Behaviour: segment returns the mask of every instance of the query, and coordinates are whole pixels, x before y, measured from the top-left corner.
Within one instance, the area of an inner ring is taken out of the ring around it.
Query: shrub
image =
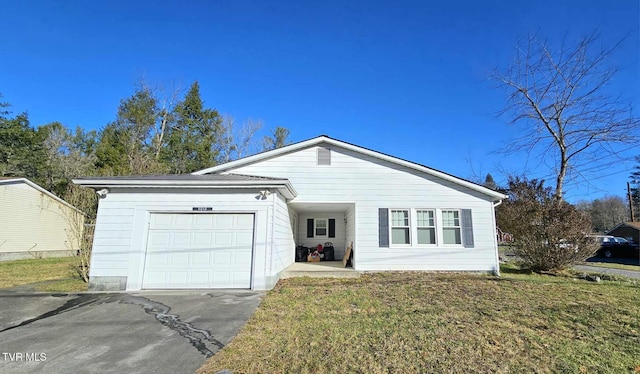
[[[592,256],[597,251],[598,246],[594,240],[586,235],[591,232],[591,222],[589,217],[567,202],[553,198],[550,188],[544,186],[544,181],[522,179],[517,177],[510,177],[508,191],[509,198],[497,209],[496,213],[498,224],[502,229],[514,235],[513,252],[518,258],[519,265],[523,268],[530,269],[537,272],[546,271],[559,271],[567,268]]]

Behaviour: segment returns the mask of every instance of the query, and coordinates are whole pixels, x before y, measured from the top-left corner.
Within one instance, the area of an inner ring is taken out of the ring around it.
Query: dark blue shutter
[[[465,248],[473,248],[474,246],[473,228],[472,215],[472,209],[462,209],[461,214],[462,212],[462,223],[463,239],[463,243]]]
[[[313,238],[314,236],[314,219],[307,219],[307,238]]]
[[[389,224],[388,215],[389,213],[387,208],[379,208],[379,247],[389,247]]]
[[[328,237],[331,238],[335,238],[335,219],[329,219],[328,222]]]

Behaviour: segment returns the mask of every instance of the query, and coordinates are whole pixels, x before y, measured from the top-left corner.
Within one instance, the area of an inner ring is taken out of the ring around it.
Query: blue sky
[[[205,104],[242,121],[250,118],[264,120],[266,131],[280,125],[291,129],[291,141],[303,140],[322,134],[433,167],[467,179],[482,178],[490,171],[498,182],[505,180],[505,172],[518,173],[527,170],[529,177],[550,177],[549,170],[540,168],[524,155],[506,156],[494,153],[513,137],[515,128],[507,126],[508,118],[496,118],[495,113],[504,106],[504,95],[487,79],[492,70],[510,63],[517,40],[535,32],[552,39],[580,37],[598,27],[605,42],[613,43],[628,36],[611,61],[621,70],[610,89],[637,107],[640,103],[639,2],[634,0],[596,1],[379,1],[68,1],[6,1],[0,14],[0,91],[15,113],[27,111],[34,126],[58,120],[68,126],[98,129],[114,119],[119,101],[131,95],[141,76],[151,83],[168,86],[177,81],[185,88],[198,79]],[[591,199],[608,194],[623,195],[632,161],[613,164],[609,169],[567,186],[568,200]],[[628,159],[640,152],[637,147],[623,155]]]

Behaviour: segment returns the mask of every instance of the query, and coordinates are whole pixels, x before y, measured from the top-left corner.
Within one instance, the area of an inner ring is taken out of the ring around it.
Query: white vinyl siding
[[[460,212],[457,210],[443,210],[442,213],[443,240],[443,244],[452,245],[458,245],[462,244],[461,232],[460,219]]]
[[[318,146],[307,148],[229,170],[233,173],[272,177],[276,176],[289,179],[297,192],[296,202],[336,202],[355,203],[355,212],[346,211],[348,222],[356,223],[353,234],[355,268],[362,271],[401,270],[496,271],[498,266],[496,253],[497,249],[494,227],[493,202],[490,197],[448,181],[369,156],[338,147],[329,146],[324,148],[331,148],[331,173],[327,173],[327,166],[315,166]],[[436,211],[436,245],[381,247],[378,239],[379,229],[378,209],[383,207],[402,209],[432,209]],[[442,231],[437,221],[441,216],[438,210],[452,210],[468,209],[472,210],[474,247],[470,249],[457,245],[444,245]],[[306,237],[306,218],[301,213],[298,222],[298,235],[302,245],[311,244],[317,245],[319,241]]]
[[[391,222],[390,226],[391,234],[391,245],[407,245],[411,244],[410,233],[410,227],[409,210],[391,210],[390,218]]]
[[[295,243],[292,222],[297,221],[297,215],[289,210],[286,203],[286,199],[277,193],[272,193],[270,198],[274,199],[275,207],[273,221],[273,244],[270,257],[269,271],[267,272],[269,277],[274,277],[293,263],[295,258]],[[269,284],[267,288],[272,288],[275,284]]]
[[[97,223],[94,237],[90,276],[95,277],[127,277],[127,291],[141,290],[144,266],[145,250],[151,213],[191,213],[193,207],[211,206],[214,210],[210,213],[248,213],[255,214],[255,229],[254,252],[252,268],[252,289],[267,289],[266,279],[271,275],[272,268],[285,265],[289,260],[275,261],[281,264],[274,266],[271,262],[271,250],[274,234],[278,237],[279,231],[273,228],[273,220],[268,219],[268,212],[275,206],[271,196],[266,200],[255,200],[256,194],[240,190],[234,190],[216,193],[203,189],[139,189],[132,193],[123,189],[112,188],[110,193],[99,201]],[[287,255],[293,256],[291,248],[287,248]],[[267,257],[267,248],[269,248],[269,261]]]

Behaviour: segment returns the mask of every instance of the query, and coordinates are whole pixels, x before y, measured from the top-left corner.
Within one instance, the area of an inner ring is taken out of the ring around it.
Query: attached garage
[[[90,272],[89,289],[99,291],[137,291],[145,289],[272,289],[279,278],[279,273],[293,261],[295,244],[291,233],[284,236],[280,233],[288,228],[280,224],[289,220],[287,202],[297,196],[288,179],[233,175],[178,175],[89,178],[74,182],[95,189],[100,197],[94,237]]]
[[[254,230],[254,214],[208,213],[151,213],[149,225],[142,288],[147,289],[229,288],[251,288],[251,276]]]

